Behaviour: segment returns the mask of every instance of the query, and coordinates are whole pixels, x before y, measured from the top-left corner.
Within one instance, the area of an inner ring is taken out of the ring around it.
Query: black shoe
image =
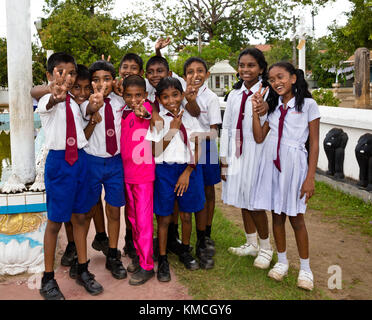
[[[202,269],[212,269],[214,266],[214,261],[210,255],[208,251],[207,247],[203,248],[200,247],[199,243],[197,243],[196,251],[196,255],[199,260],[199,264]]]
[[[211,257],[213,257],[215,254],[215,242],[210,238],[206,236],[205,239],[205,245],[207,249],[207,254]]]
[[[139,261],[139,257],[137,254],[136,257],[132,259],[131,264],[128,265],[127,270],[129,272],[134,273],[139,270],[140,266]]]
[[[179,255],[179,260],[184,264],[186,268],[193,271],[199,269],[199,265],[198,263],[193,257],[189,251],[185,251]]]
[[[121,260],[116,257],[115,258],[109,257],[107,257],[106,260],[106,269],[110,270],[114,278],[119,279],[123,279],[127,277],[127,272],[123,265]]]
[[[92,243],[92,247],[96,250],[98,251],[102,251],[105,256],[107,256],[109,247],[109,239],[107,238],[103,240],[97,240],[97,238],[95,237]]]
[[[78,260],[76,257],[73,261],[69,271],[69,275],[72,279],[76,279],[78,274]]]
[[[153,259],[156,263],[158,261],[159,251],[159,245],[158,238],[153,238]]]
[[[77,257],[76,247],[74,242],[70,243],[67,244],[69,245],[67,245],[64,253],[61,259],[61,265],[66,266],[71,266],[75,257]]]
[[[130,285],[139,285],[143,284],[154,276],[154,271],[153,269],[148,271],[144,269],[141,267],[140,266],[138,271],[133,274],[129,282]]]
[[[181,243],[174,239],[174,240],[167,242],[167,252],[173,253],[177,255],[180,255],[182,252],[182,248]]]
[[[85,271],[81,273],[83,274],[78,275],[76,279],[76,283],[83,286],[86,290],[86,291],[92,295],[97,295],[103,292],[103,287],[94,279],[95,277],[93,274],[88,271]]]
[[[166,258],[159,262],[157,273],[157,279],[161,282],[169,282],[171,279],[169,264]]]
[[[60,290],[58,285],[55,279],[51,279],[45,283],[41,283],[41,288],[39,291],[42,297],[46,300],[65,300],[65,298]]]
[[[135,249],[134,244],[132,239],[125,238],[125,245],[123,249],[123,254],[124,256],[127,255],[132,259],[134,259],[137,254]]]

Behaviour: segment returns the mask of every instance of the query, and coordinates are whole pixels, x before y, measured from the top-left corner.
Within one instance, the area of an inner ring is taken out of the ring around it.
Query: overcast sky
[[[351,10],[351,3],[347,0],[338,0],[331,4],[330,4],[323,8],[315,18],[315,37],[320,37],[327,34],[327,27],[336,19],[337,25],[341,26],[346,23],[346,18],[343,12]],[[34,26],[34,22],[39,17],[43,17],[42,8],[45,0],[31,0],[31,31],[32,35],[36,35],[36,29]],[[127,8],[135,8],[136,0],[116,0],[114,9],[112,14],[119,17],[129,9]],[[6,0],[0,0],[0,37],[6,37]],[[312,22],[310,11],[304,12],[306,25],[309,30],[311,30]],[[259,40],[252,40],[252,44],[263,43]],[[145,3],[151,0],[143,0]],[[178,0],[170,0],[174,2]],[[11,0],[16,1],[18,0]]]

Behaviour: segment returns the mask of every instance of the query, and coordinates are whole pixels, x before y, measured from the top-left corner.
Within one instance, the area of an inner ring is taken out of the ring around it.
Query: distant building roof
[[[210,69],[209,72],[212,74],[235,74],[236,72],[236,70],[230,65],[228,60],[217,61]]]
[[[271,50],[272,46],[273,45],[267,44],[260,44],[253,46],[263,52],[266,52]]]
[[[343,62],[346,63],[354,63],[355,57],[353,54],[351,57],[350,57],[345,61]],[[372,50],[370,50],[370,61],[372,61]]]

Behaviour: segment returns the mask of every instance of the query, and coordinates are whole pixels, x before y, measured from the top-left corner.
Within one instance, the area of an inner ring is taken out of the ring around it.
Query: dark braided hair
[[[279,67],[284,69],[292,75],[296,75],[296,80],[295,84],[292,85],[292,92],[295,98],[295,107],[297,111],[301,112],[305,97],[306,98],[312,98],[312,96],[308,88],[308,85],[305,79],[303,70],[299,69],[297,69],[290,63],[285,61],[281,61],[270,66],[269,71],[274,67]],[[275,90],[270,90],[273,91]]]

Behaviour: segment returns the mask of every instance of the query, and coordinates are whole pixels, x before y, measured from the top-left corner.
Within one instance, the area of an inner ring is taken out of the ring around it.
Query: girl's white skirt
[[[258,167],[257,175],[250,194],[250,206],[256,209],[264,209],[269,211],[273,211],[278,214],[284,213],[289,216],[295,216],[299,213],[305,213],[306,209],[305,199],[306,195],[300,200],[301,188],[306,177],[308,168],[307,157],[307,152],[304,146],[298,144],[298,142],[282,138],[280,148],[280,153],[281,173],[275,166],[273,162],[276,158],[277,152],[277,137],[268,137],[265,142],[262,152],[261,160]]]

